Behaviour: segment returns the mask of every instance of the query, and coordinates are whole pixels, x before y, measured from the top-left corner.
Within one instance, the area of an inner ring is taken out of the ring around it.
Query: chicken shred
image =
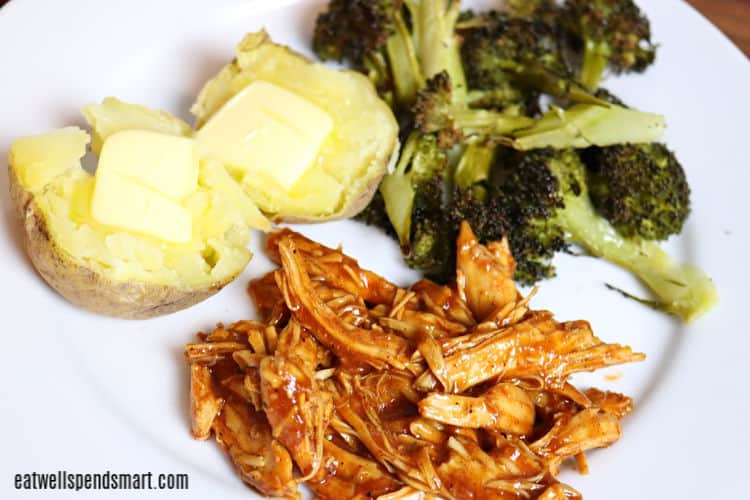
[[[626,347],[601,341],[585,321],[557,322],[550,311],[532,311],[528,303],[536,290],[524,298],[512,281],[515,264],[506,241],[481,245],[467,224],[462,225],[457,244],[457,276],[449,287],[423,279],[406,290],[361,267],[339,249],[325,247],[287,229],[268,237],[267,252],[279,268],[250,283],[248,289],[263,322],[241,321],[198,335],[199,341],[186,345],[185,356],[190,366],[191,427],[195,439],[208,439],[212,434],[228,454],[242,480],[265,495],[291,499],[300,498],[299,485],[305,483],[318,499],[444,500],[483,499],[582,499],[581,493],[555,479],[565,461],[587,473],[586,451],[610,446],[622,436],[620,420],[633,411],[633,401],[626,396],[593,388],[580,390],[571,383],[572,374],[643,360],[645,356]]]

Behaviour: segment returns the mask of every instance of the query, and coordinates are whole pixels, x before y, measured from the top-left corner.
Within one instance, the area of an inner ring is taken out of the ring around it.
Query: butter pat
[[[170,243],[186,243],[192,240],[192,217],[190,211],[181,204],[182,200],[197,190],[199,167],[199,157],[193,140],[150,131],[128,130],[115,133],[106,140],[101,151],[99,164],[96,173],[90,212],[93,218],[100,223],[127,231],[148,235]]]
[[[178,203],[130,179],[121,176],[114,172],[106,172],[96,175],[96,182],[91,204],[91,216],[102,224],[115,227],[126,231],[148,235],[167,242],[176,243],[188,243],[192,237],[192,218],[190,212]]]
[[[98,172],[116,172],[122,177],[129,178],[174,200],[179,201],[197,190],[199,167],[199,157],[195,143],[192,139],[144,130],[126,130],[111,135],[105,142],[101,151]]]
[[[277,85],[264,81],[256,81],[247,86],[220,108],[197,133],[196,137],[201,153],[221,161],[250,175],[257,174],[274,181],[288,192],[314,163],[321,146],[334,128],[334,122],[326,112],[306,99]]]

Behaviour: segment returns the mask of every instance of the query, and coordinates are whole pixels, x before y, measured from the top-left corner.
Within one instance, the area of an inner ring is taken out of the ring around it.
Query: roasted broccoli
[[[469,221],[478,237],[485,242],[500,240],[507,232],[507,225],[496,196],[488,191],[492,189],[489,180],[495,160],[494,147],[477,144],[466,147],[454,168],[450,167],[449,153],[440,148],[436,135],[414,133],[408,139],[400,161],[393,174],[386,177],[381,185],[379,198],[383,203],[381,212],[378,200],[367,209],[361,220],[376,226],[381,226],[384,212],[395,230],[392,234],[400,242],[407,264],[434,279],[443,282],[451,278],[454,271],[455,253],[454,243],[461,220]]]
[[[509,224],[509,238],[513,254],[517,262],[515,279],[525,284],[533,284],[540,280],[554,276],[554,269],[550,262],[554,254],[567,248],[564,230],[555,219],[556,212],[565,206],[563,199],[563,188],[573,188],[574,183],[561,185],[551,168],[554,163],[564,164],[577,162],[577,156],[570,150],[555,152],[545,149],[526,154],[508,151],[504,152],[499,170],[495,175],[499,184],[496,195]]]
[[[403,0],[333,0],[329,3],[327,11],[318,16],[313,39],[313,49],[322,60],[347,60],[358,70],[368,75],[382,94],[394,105],[410,105],[424,82],[412,38],[404,19]]]
[[[468,137],[477,136],[484,138],[503,137],[517,130],[528,128],[536,122],[529,117],[482,109],[470,108],[467,102],[457,99],[452,89],[452,83],[447,72],[442,72],[429,80],[425,89],[419,93],[414,110],[415,122],[416,127],[424,133],[437,133],[440,139],[440,147],[448,148]]]
[[[617,144],[638,143],[646,143],[660,140],[666,127],[666,122],[663,116],[634,110],[614,105],[602,106],[587,104],[578,104],[566,109],[553,107],[531,127],[513,133],[514,140],[510,144],[513,148],[524,151],[552,147],[557,149],[574,148],[585,148],[591,146],[609,146]]]
[[[422,73],[427,80],[442,72],[447,72],[453,84],[455,94],[460,101],[464,99],[467,88],[464,68],[460,56],[459,41],[456,31],[456,24],[460,14],[461,0],[403,0],[410,14],[410,19],[413,36]]]
[[[463,42],[461,51],[467,73],[470,88],[488,90],[511,85],[527,93],[542,92],[557,98],[590,103],[603,104],[575,80],[572,70],[565,58],[560,41],[562,36],[555,20],[544,17],[516,17],[506,13],[490,12],[479,15],[464,16],[460,25]]]
[[[629,238],[639,237],[648,240],[665,240],[670,236],[680,233],[690,212],[690,189],[684,169],[673,152],[662,143],[640,143],[615,145],[603,148],[595,147],[586,150],[581,154],[587,169],[587,180],[592,201],[597,210],[623,235]],[[601,87],[595,94],[610,103],[623,107],[628,107],[621,99]]]
[[[460,0],[331,0],[327,10],[318,17],[313,38],[313,47],[317,55],[325,60],[349,60],[356,69],[369,75],[383,95],[398,107],[409,107],[413,102],[417,93],[424,85],[426,79],[446,70],[454,83],[456,94],[463,98],[467,91],[455,27],[460,11]]]
[[[507,14],[493,11],[471,17],[464,16],[459,26],[463,40],[461,51],[470,88],[491,89],[506,82],[514,80],[529,67],[541,67],[563,75],[569,72],[567,66],[562,57],[555,32],[551,26],[533,19],[513,17]]]
[[[403,148],[396,169],[384,177],[377,195],[358,219],[382,228],[399,242],[407,263],[435,280],[446,282],[455,274],[455,236],[462,221],[467,220],[483,243],[508,237],[517,263],[516,279],[529,285],[554,274],[552,256],[575,245],[631,271],[653,291],[655,305],[687,320],[707,311],[717,299],[713,283],[697,268],[675,262],[656,242],[680,231],[690,210],[690,191],[681,165],[660,141],[666,124],[663,116],[634,110],[598,85],[604,72],[642,71],[654,60],[655,48],[650,39],[649,22],[630,0],[508,0],[505,13],[461,13],[459,0],[331,0],[328,11],[319,17],[315,35],[315,50],[323,59],[348,59],[359,70],[369,75],[394,108],[402,127]]]
[[[598,86],[607,67],[615,73],[630,72],[642,72],[654,62],[657,48],[651,41],[650,23],[633,0],[566,0],[561,17],[562,23],[570,37],[574,40],[582,59],[579,75],[579,79],[588,89],[595,90]]]
[[[571,147],[606,146],[616,144],[649,142],[661,139],[665,126],[663,116],[611,105],[603,106],[588,104],[579,104],[565,110],[553,106],[544,116],[537,120],[518,114],[514,108],[501,112],[491,110],[470,108],[466,101],[458,101],[452,92],[450,79],[444,71],[430,79],[425,89],[419,93],[414,108],[414,124],[421,132],[438,134],[441,148],[449,148],[470,138],[510,145],[515,149],[528,150],[548,147],[563,148]]]
[[[560,8],[556,0],[506,0],[506,10],[512,15],[516,17],[540,19],[548,24],[554,24],[557,20],[560,12]]]
[[[498,241],[508,234],[508,224],[497,197],[492,196],[484,197],[481,190],[471,188],[463,189],[432,181],[418,194],[412,218],[412,243],[405,257],[408,265],[423,272],[427,276],[436,281],[446,283],[455,276],[455,245],[450,242],[456,239],[461,222],[468,221],[479,240],[485,242]]]
[[[394,171],[383,179],[380,188],[384,201],[386,212],[398,237],[402,249],[407,250],[411,248],[413,230],[412,223],[414,210],[419,210],[417,193],[434,181],[444,183],[447,177],[449,168],[447,153],[439,148],[435,136],[416,133],[410,135],[403,148],[397,165]]]
[[[514,255],[518,262],[517,279],[531,283],[555,273],[549,258],[568,243],[578,244],[592,255],[603,258],[630,271],[651,289],[660,308],[688,321],[713,307],[716,300],[716,292],[712,281],[696,267],[676,262],[655,243],[636,238],[626,238],[598,214],[589,198],[585,167],[576,150],[547,150],[526,153],[512,152],[504,158],[503,169],[509,173],[499,188],[498,195],[510,225],[510,240]]]
[[[587,180],[592,201],[597,210],[624,236],[630,238],[639,237],[648,240],[664,240],[672,235],[680,233],[690,212],[690,190],[683,167],[672,152],[665,145],[658,143],[618,145],[604,148],[591,148],[583,153],[588,175]]]

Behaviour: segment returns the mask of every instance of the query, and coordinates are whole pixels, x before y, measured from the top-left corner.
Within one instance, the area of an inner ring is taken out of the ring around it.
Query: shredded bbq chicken
[[[549,311],[531,311],[528,297],[523,297],[511,279],[515,265],[506,241],[481,246],[467,224],[462,225],[457,246],[457,275],[453,286],[442,286],[425,279],[406,290],[363,268],[340,250],[327,248],[287,229],[269,236],[267,251],[280,268],[250,283],[249,291],[264,322],[242,321],[198,335],[200,342],[187,345],[185,354],[190,367],[192,433],[196,439],[215,438],[228,454],[242,480],[266,496],[300,498],[299,484],[305,483],[318,499],[531,499],[554,500],[582,498],[578,491],[554,479],[566,461],[587,473],[586,451],[610,446],[621,437],[620,420],[634,409],[630,397],[595,389],[579,390],[569,382],[572,374],[645,359],[644,355],[597,338],[586,321],[558,322]]]

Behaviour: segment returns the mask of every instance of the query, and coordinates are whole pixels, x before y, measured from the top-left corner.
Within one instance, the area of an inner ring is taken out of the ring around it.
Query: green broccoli
[[[579,81],[592,91],[598,87],[604,73],[607,68],[616,73],[629,72],[642,72],[654,62],[656,54],[656,47],[651,41],[650,23],[637,6],[633,0],[566,0],[561,17],[563,26],[580,48],[582,55],[582,62],[579,74]]]
[[[550,147],[558,149],[573,148],[586,148],[592,146],[609,146],[617,144],[638,143],[645,143],[657,141],[661,138],[666,127],[665,118],[661,115],[637,111],[611,104],[606,107],[588,104],[577,104],[565,110],[554,106],[531,127],[513,133],[514,139],[508,143],[515,149],[525,151]]]
[[[502,111],[506,114],[512,115],[533,117],[541,114],[540,93],[535,91],[524,91],[508,82],[492,89],[486,90],[473,89],[469,90],[466,102],[469,107],[475,109],[484,109],[496,111]]]
[[[577,158],[571,150],[556,152],[549,150],[540,150],[525,154],[507,150],[503,152],[498,170],[494,177],[499,185],[496,194],[509,225],[508,235],[513,255],[517,263],[515,279],[524,284],[533,284],[540,280],[553,277],[556,273],[550,262],[555,253],[569,248],[565,238],[565,231],[554,219],[556,213],[565,206],[560,184],[550,167],[550,163],[569,161],[573,164]]]
[[[455,28],[460,14],[461,0],[403,0],[409,12],[414,42],[424,79],[429,79],[442,72],[447,72],[453,84],[455,94],[459,100],[464,100],[467,89],[466,79],[459,49],[459,40]]]
[[[318,17],[313,38],[313,49],[321,59],[341,61],[346,59],[358,70],[368,75],[381,93],[393,105],[410,106],[424,82],[412,37],[404,19],[403,0],[331,0],[327,10]]]
[[[584,152],[582,156],[587,167],[587,179],[591,199],[598,212],[612,224],[620,234],[628,238],[640,237],[647,240],[665,240],[670,236],[680,233],[690,212],[690,190],[683,167],[672,152],[665,145],[658,143],[618,145],[604,148],[592,148]]]
[[[557,98],[596,104],[604,104],[575,81],[572,71],[564,56],[560,42],[561,37],[556,21],[542,18],[523,18],[493,11],[479,15],[465,15],[459,26],[463,41],[461,52],[466,69],[470,88],[488,90],[510,85],[528,92],[542,92]]]
[[[555,0],[506,0],[506,9],[513,17],[531,18],[540,19],[548,24],[552,24],[556,23],[561,9]]]
[[[397,165],[393,173],[386,175],[381,184],[380,190],[384,200],[385,210],[398,237],[401,247],[407,251],[411,248],[412,238],[412,216],[415,209],[415,202],[421,201],[415,195],[431,182],[436,180],[441,183],[445,182],[449,170],[448,157],[447,153],[438,147],[437,138],[433,135],[425,135],[414,132],[410,135],[403,148]]]
[[[451,187],[433,180],[427,184],[417,196],[422,201],[417,201],[412,216],[412,243],[405,257],[406,263],[411,267],[419,270],[435,281],[443,283],[449,282],[455,275],[455,243],[461,222],[466,220],[482,243],[501,240],[508,232],[508,224],[497,197],[483,197],[480,190],[470,188],[462,189],[457,186]]]
[[[530,283],[554,274],[549,258],[568,243],[578,244],[592,255],[603,258],[630,271],[651,289],[660,308],[685,320],[690,320],[706,312],[716,303],[717,295],[713,282],[700,270],[692,266],[676,262],[655,243],[622,236],[608,221],[599,215],[590,200],[586,178],[586,170],[577,152],[573,150],[553,150],[547,149],[526,153],[512,152],[504,158],[504,169],[509,173],[499,188],[498,195],[510,225],[510,241],[514,256],[518,262],[518,279]]]
[[[663,116],[629,109],[609,104],[603,106],[588,104],[578,104],[566,110],[554,106],[538,120],[516,114],[511,111],[498,112],[490,110],[470,108],[466,102],[457,101],[452,92],[450,79],[445,71],[430,79],[425,89],[419,93],[414,109],[414,120],[416,128],[422,132],[438,134],[441,148],[450,148],[471,138],[484,141],[491,141],[525,151],[550,147],[561,149],[570,147],[581,148],[592,146],[607,146],[615,144],[652,142],[660,139],[666,126]]]
[[[447,72],[441,72],[429,80],[425,89],[419,93],[414,109],[415,125],[422,133],[437,133],[440,139],[439,143],[442,148],[449,148],[469,137],[476,136],[485,138],[502,137],[506,136],[514,131],[530,127],[536,122],[532,119],[524,116],[516,116],[502,112],[470,108],[467,102],[458,100],[452,89],[452,83]]]
[[[485,242],[501,239],[508,227],[500,208],[497,198],[487,192],[491,189],[489,179],[495,160],[494,147],[477,144],[468,145],[458,159],[452,175],[450,153],[440,148],[436,135],[414,132],[408,139],[404,147],[401,159],[393,174],[386,176],[380,188],[385,213],[394,229],[408,265],[423,272],[434,280],[446,282],[455,272],[455,241],[461,220],[468,220],[479,238]],[[382,223],[377,206],[371,205],[366,221],[376,226]]]

